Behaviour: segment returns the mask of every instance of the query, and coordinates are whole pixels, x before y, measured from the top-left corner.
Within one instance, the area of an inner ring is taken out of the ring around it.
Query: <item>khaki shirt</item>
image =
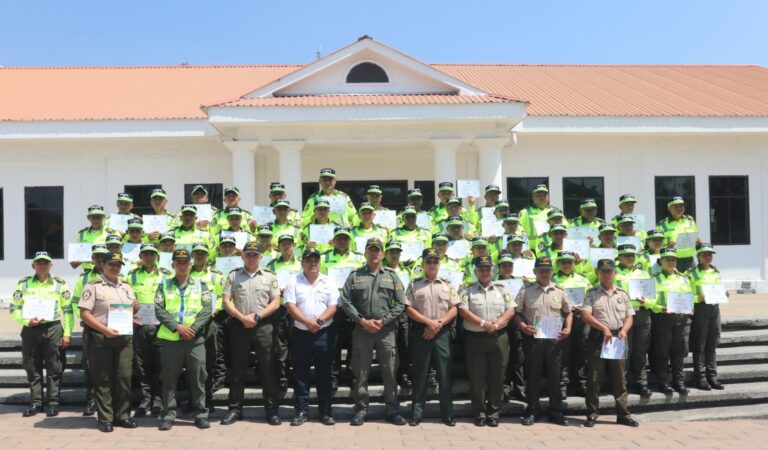
[[[519,293],[515,301],[517,306],[515,311],[522,315],[527,324],[533,325],[536,313],[540,313],[543,316],[562,317],[568,314],[571,310],[566,291],[552,283],[547,286],[542,286],[535,282],[524,287]]]
[[[78,306],[82,309],[90,310],[96,320],[106,326],[110,305],[130,304],[137,299],[134,291],[130,285],[119,280],[115,283],[110,282],[101,276],[85,284]]]
[[[272,298],[280,296],[280,292],[277,279],[274,273],[264,269],[260,269],[251,277],[244,268],[240,268],[231,272],[225,280],[223,288],[223,295],[230,295],[236,309],[245,315],[253,313],[259,314],[269,303]]]
[[[482,319],[494,321],[500,317],[507,310],[515,308],[516,304],[511,295],[507,293],[505,287],[501,284],[493,282],[488,288],[482,287],[478,282],[474,282],[461,293],[461,301],[459,308],[466,309]],[[462,324],[466,330],[474,332],[484,332],[485,330],[478,325],[471,324],[465,320]]]
[[[610,293],[601,286],[597,286],[589,290],[586,295],[582,309],[584,311],[590,312],[596,320],[604,324],[613,331],[621,329],[626,318],[634,315],[635,313],[627,292],[620,288],[614,287]]]
[[[432,280],[423,277],[417,279],[412,282],[406,294],[406,305],[413,308],[421,314],[432,320],[439,320],[449,311],[451,307],[458,305],[460,302],[458,294],[448,282],[439,278]]]

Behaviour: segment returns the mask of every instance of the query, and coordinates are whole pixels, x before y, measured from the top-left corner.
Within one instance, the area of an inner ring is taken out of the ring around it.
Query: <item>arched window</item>
[[[349,72],[346,79],[346,83],[385,83],[389,82],[387,74],[379,65],[369,62],[363,62],[353,67]]]

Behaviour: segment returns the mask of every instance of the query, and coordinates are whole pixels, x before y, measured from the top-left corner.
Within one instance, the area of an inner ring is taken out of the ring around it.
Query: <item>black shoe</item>
[[[158,417],[160,415],[161,411],[161,407],[159,406],[153,406],[150,411],[152,416],[154,417]]]
[[[280,417],[277,412],[267,413],[268,418],[267,419],[267,423],[272,426],[277,426],[282,424],[282,421]]]
[[[487,418],[486,421],[486,425],[490,427],[498,427],[499,423],[499,420],[496,418]]]
[[[664,394],[667,395],[671,395],[674,391],[672,387],[670,385],[666,384],[660,384],[659,387],[659,391]]]
[[[486,418],[480,417],[479,417],[474,420],[474,425],[478,427],[485,427],[486,425]]]
[[[595,426],[596,422],[596,418],[589,416],[591,417],[587,417],[587,418],[583,425],[585,427],[591,428]]]
[[[162,420],[158,428],[161,431],[167,431],[171,430],[173,426],[173,422],[169,420]]]
[[[82,413],[83,416],[91,416],[95,414],[95,401],[96,400],[93,399],[89,400],[85,408]]]
[[[407,424],[407,420],[401,415],[397,413],[396,413],[387,417],[387,421],[394,425],[401,426],[405,425]]]
[[[407,374],[404,374],[399,377],[398,381],[398,385],[402,388],[404,389],[408,389],[412,388],[412,382]]]
[[[366,420],[366,413],[362,411],[358,411],[353,417],[350,422],[350,425],[355,426],[361,426]]]
[[[134,413],[134,417],[143,417],[146,415],[147,411],[148,410],[144,407],[142,406],[138,406]]]
[[[554,415],[550,415],[548,419],[549,422],[552,423],[563,426],[568,426],[569,422],[567,418],[561,414],[556,414]]]
[[[41,405],[35,405],[23,411],[23,417],[31,417],[39,413],[43,412],[43,409]]]
[[[721,383],[715,378],[709,378],[708,381],[710,385],[713,389],[719,390],[723,390],[725,386]]]
[[[442,419],[442,423],[447,426],[451,427],[455,427],[456,425],[456,421],[454,417],[450,416]]]
[[[324,415],[321,420],[321,423],[324,425],[328,426],[332,426],[336,423],[334,419],[331,415]]]
[[[223,425],[230,425],[242,419],[242,415],[240,411],[235,410],[231,410],[221,419],[220,424]]]
[[[617,418],[617,419],[616,423],[619,424],[628,426],[633,427],[639,427],[639,422],[638,422],[634,419],[630,417],[626,417],[622,418]]]
[[[421,418],[413,418],[408,422],[409,426],[419,426],[422,420]]]
[[[138,424],[134,421],[130,419],[125,419],[121,420],[115,420],[113,423],[114,426],[122,428],[126,428],[130,429],[139,427],[138,426]]]
[[[652,391],[646,386],[641,386],[638,390],[639,395],[643,398],[650,398],[652,395]]]
[[[702,379],[697,382],[696,387],[697,389],[705,391],[709,391],[712,389],[707,381],[703,379]]]
[[[109,432],[113,432],[114,429],[112,424],[108,422],[99,422],[99,431],[107,433]]]
[[[195,426],[199,429],[206,429],[210,428],[210,424],[208,420],[204,418],[196,418],[194,422]]]
[[[535,415],[533,414],[526,414],[528,415],[524,415],[521,419],[521,424],[525,426],[531,426],[535,424]]]
[[[679,384],[675,384],[671,386],[673,387],[672,388],[681,395],[687,395],[689,392],[688,388],[683,385]]]
[[[52,406],[48,406],[50,407],[46,408],[46,417],[55,417],[59,415],[59,411],[57,407]]]
[[[290,424],[292,426],[299,426],[305,423],[308,419],[307,413],[303,411],[299,412],[291,419]]]

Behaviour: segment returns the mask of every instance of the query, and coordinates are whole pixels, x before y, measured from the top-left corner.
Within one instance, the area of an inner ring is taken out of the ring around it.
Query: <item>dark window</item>
[[[668,216],[667,204],[670,199],[675,196],[682,196],[685,202],[686,214],[695,218],[695,176],[655,176],[655,202],[656,222],[660,221]]]
[[[582,200],[589,198],[593,199],[597,202],[598,208],[597,216],[601,218],[605,218],[604,191],[604,181],[603,177],[563,177],[563,207],[565,216],[569,219],[574,218],[580,215],[579,206]]]
[[[368,62],[364,62],[353,67],[349,72],[346,79],[346,83],[385,83],[389,82],[386,72],[378,65]]]
[[[4,215],[3,194],[3,190],[4,189],[0,188],[0,260],[4,259]]]
[[[549,185],[549,177],[507,177],[507,199],[510,205],[510,211],[517,211],[523,209],[531,204],[531,194],[534,187],[539,184],[544,184]]]
[[[427,210],[432,208],[435,204],[435,183],[432,179],[428,181],[414,181],[414,187],[420,189],[422,193],[423,198],[422,205],[422,209]]]
[[[156,189],[162,188],[162,184],[153,184],[149,185],[125,185],[125,192],[133,195],[134,203],[133,212],[140,215],[149,214],[153,214],[153,210],[150,204],[150,197],[153,190]]]
[[[59,259],[64,258],[63,241],[63,186],[51,186],[49,187],[25,187],[25,259],[32,259],[37,251],[48,251],[52,258]]]
[[[212,183],[208,184],[204,183],[195,183],[193,184],[185,184],[184,191],[184,200],[185,204],[192,204],[192,199],[191,192],[193,188],[199,184],[203,185],[207,189],[209,202],[217,208],[222,209],[223,201],[223,184],[219,183]]]
[[[382,188],[383,194],[382,205],[390,209],[401,210],[407,203],[407,181],[387,181],[371,180],[369,181],[338,181],[336,185],[336,189],[344,192],[349,195],[355,206],[358,207],[361,202],[365,201],[365,194],[369,185],[376,184]],[[303,204],[306,204],[307,199],[318,191],[318,182],[302,183]]]
[[[709,176],[709,197],[711,243],[715,245],[750,245],[749,206],[749,185],[747,176]]]

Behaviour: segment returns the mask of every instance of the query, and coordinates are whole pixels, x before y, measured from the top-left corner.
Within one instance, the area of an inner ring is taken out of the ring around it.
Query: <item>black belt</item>
[[[493,338],[498,337],[507,333],[507,327],[495,331],[491,333],[485,332],[486,331],[480,332],[472,331],[464,329],[465,335],[481,338]]]
[[[601,340],[603,339],[603,332],[597,329],[593,328],[591,328],[588,334],[588,339]],[[622,330],[618,329],[616,330],[611,330],[611,333],[613,337],[617,337],[619,333]]]

